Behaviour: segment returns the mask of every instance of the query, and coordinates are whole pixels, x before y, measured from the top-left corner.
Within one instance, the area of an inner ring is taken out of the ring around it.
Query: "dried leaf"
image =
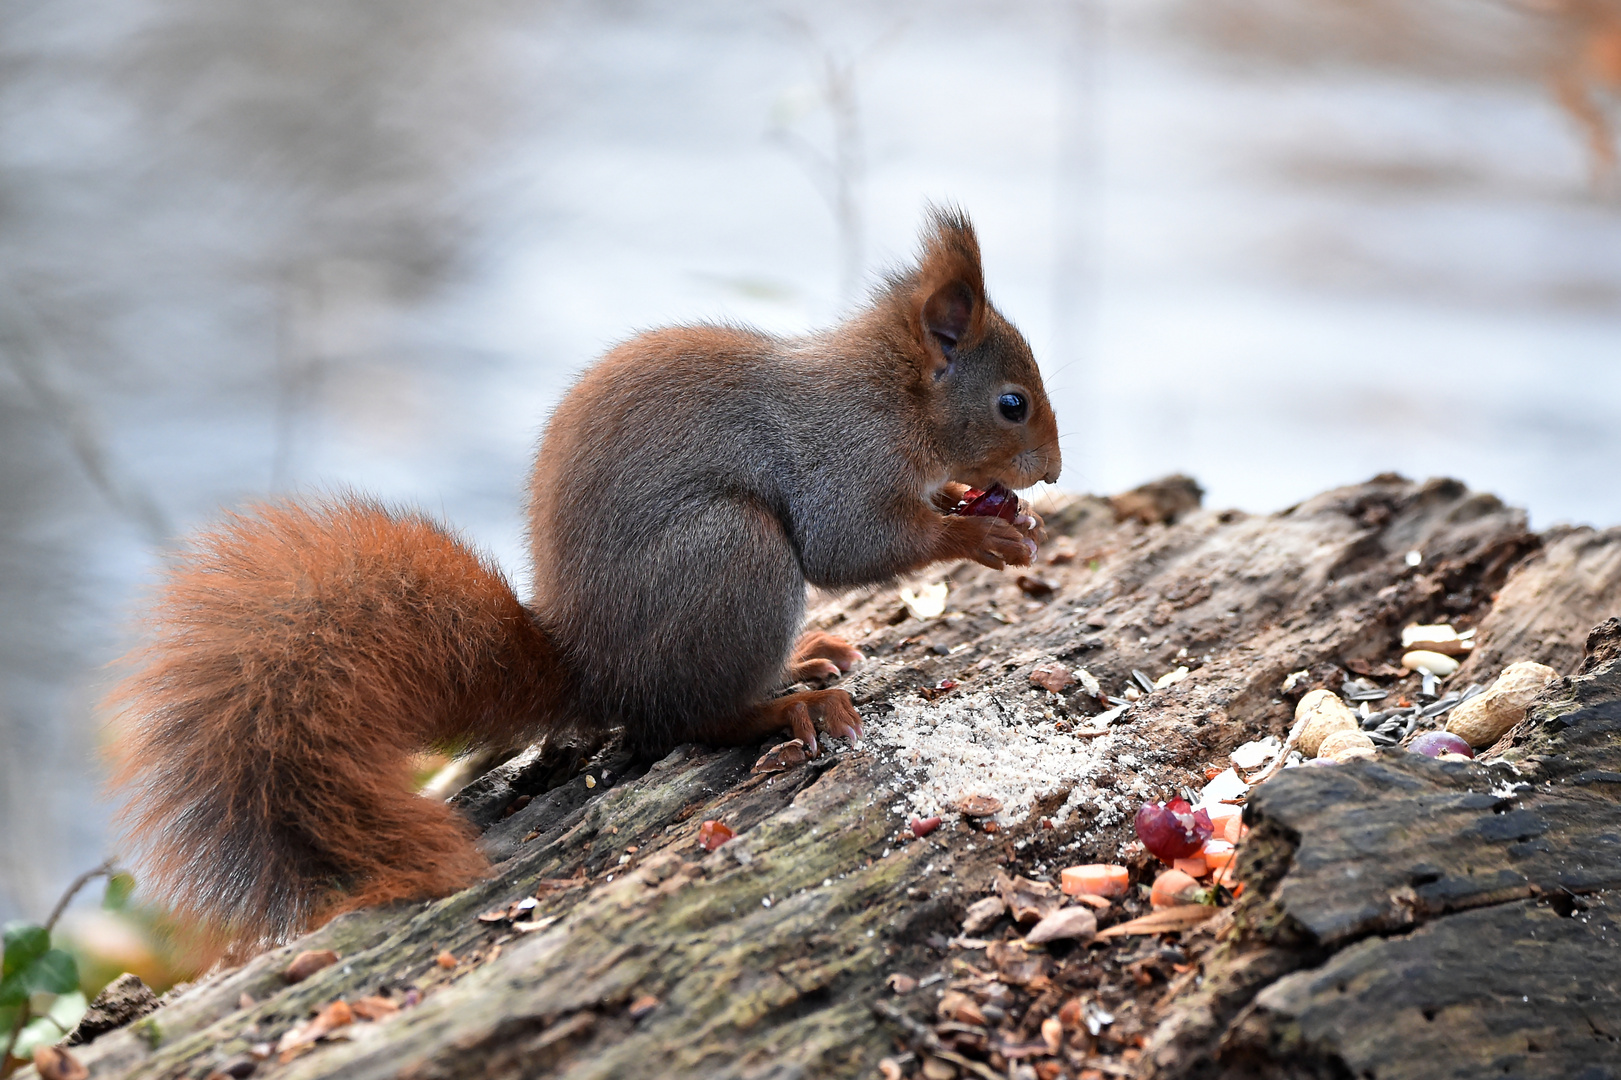
[[[1062,895],[1058,889],[1049,883],[1039,882],[1020,876],[1010,880],[1004,875],[999,874],[997,880],[997,891],[1017,922],[1028,923],[1040,921],[1058,909],[1062,903]]]
[[[1044,917],[1027,935],[1027,943],[1038,944],[1053,940],[1072,939],[1089,942],[1097,932],[1096,916],[1087,907],[1077,906],[1058,910]]]
[[[810,759],[804,742],[799,739],[793,739],[770,748],[756,761],[751,770],[752,774],[766,774],[786,771],[803,764]]]
[[[354,1013],[346,1002],[340,999],[328,1004],[308,1023],[294,1027],[284,1034],[275,1046],[279,1062],[284,1064],[294,1059],[318,1041],[333,1032],[354,1022]]]
[[[1199,904],[1189,904],[1165,908],[1147,915],[1099,931],[1095,936],[1099,940],[1123,936],[1144,935],[1184,931],[1204,922],[1218,914],[1220,909],[1211,905]]]
[[[399,1012],[399,1006],[391,1000],[378,996],[373,995],[359,998],[350,1005],[355,1016],[365,1021],[378,1021]]]
[[[892,992],[898,995],[902,995],[910,993],[917,988],[917,980],[911,976],[899,972],[891,974],[886,978],[886,982]]]
[[[978,1004],[971,998],[960,991],[949,990],[942,997],[937,1006],[939,1015],[960,1023],[982,1026],[986,1024],[986,1019]]]
[[[1028,953],[1021,941],[991,942],[986,948],[987,959],[996,967],[998,978],[1009,985],[1030,985],[1043,978],[1051,964],[1051,958],[1043,952]]]
[[[999,896],[992,896],[978,901],[968,908],[962,924],[962,932],[966,935],[974,935],[990,928],[1006,912],[1006,902]]]

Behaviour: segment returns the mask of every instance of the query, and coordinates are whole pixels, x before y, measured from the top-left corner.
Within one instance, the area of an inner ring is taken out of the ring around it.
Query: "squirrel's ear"
[[[983,331],[986,305],[978,242],[971,225],[960,210],[932,209],[928,228],[924,233],[913,301],[916,331],[933,364],[935,378],[945,374],[959,349],[975,342]]]

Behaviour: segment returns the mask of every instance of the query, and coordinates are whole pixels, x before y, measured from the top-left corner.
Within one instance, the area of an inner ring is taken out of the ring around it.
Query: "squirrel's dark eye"
[[[1028,413],[1028,402],[1024,395],[1013,392],[1001,394],[997,403],[998,409],[1003,418],[1012,423],[1022,423],[1026,420]]]

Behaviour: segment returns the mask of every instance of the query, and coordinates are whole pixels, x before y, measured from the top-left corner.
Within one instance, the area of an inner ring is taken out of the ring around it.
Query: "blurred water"
[[[1346,5],[1323,0],[761,5],[483,1],[461,5],[173,0],[0,0],[0,816],[0,915],[43,910],[63,881],[101,856],[106,808],[94,798],[95,670],[114,654],[159,540],[258,494],[348,485],[444,513],[520,575],[522,475],[542,418],[582,364],[639,327],[721,317],[792,333],[833,320],[851,302],[850,261],[872,270],[908,256],[925,199],[958,201],[979,225],[992,295],[1037,347],[1065,436],[1066,487],[1117,490],[1174,469],[1198,475],[1214,503],[1264,511],[1383,470],[1455,475],[1530,509],[1535,521],[1621,522],[1621,491],[1607,479],[1621,453],[1621,213],[1590,192],[1583,144],[1538,74],[1553,39],[1545,24],[1477,4]]]

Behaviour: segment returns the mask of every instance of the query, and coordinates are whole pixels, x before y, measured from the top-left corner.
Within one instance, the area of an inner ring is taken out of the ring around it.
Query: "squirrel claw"
[[[804,742],[809,757],[818,757],[821,749],[817,737],[818,729],[830,736],[849,739],[854,744],[860,741],[863,731],[860,715],[855,708],[848,693],[842,690],[817,690],[791,695],[791,704],[787,705],[782,714],[793,737]]]

